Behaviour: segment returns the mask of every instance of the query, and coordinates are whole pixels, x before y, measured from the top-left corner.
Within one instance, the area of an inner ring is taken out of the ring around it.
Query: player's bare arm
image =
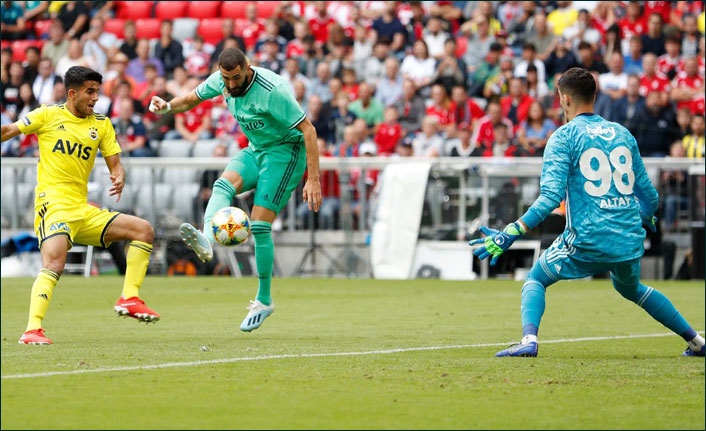
[[[13,124],[1,125],[1,141],[3,142],[9,139],[13,138],[17,136],[21,133],[19,129],[16,124],[12,123]]]
[[[307,180],[303,189],[303,200],[308,202],[309,209],[318,212],[321,205],[321,188],[319,178],[319,158],[317,142],[317,136],[315,128],[308,118],[305,118],[296,128],[302,132],[304,138],[307,158]]]
[[[150,111],[158,114],[177,113],[184,112],[193,108],[204,101],[197,96],[195,90],[194,90],[183,96],[177,97],[168,102],[157,96],[153,96],[149,107]]]
[[[118,153],[104,158],[110,172],[110,178],[113,185],[109,190],[109,196],[117,196],[116,202],[120,201],[121,196],[124,186],[125,171],[122,165]]]

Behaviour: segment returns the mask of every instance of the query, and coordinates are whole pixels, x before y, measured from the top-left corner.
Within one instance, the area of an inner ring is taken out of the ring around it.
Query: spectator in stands
[[[525,156],[524,149],[518,146],[516,140],[511,135],[512,131],[505,123],[498,123],[493,126],[494,136],[494,141],[492,145],[492,157],[518,157]],[[483,155],[484,157],[488,157],[487,155]]]
[[[526,38],[530,35],[536,11],[537,10],[535,2],[520,2],[522,9],[521,13],[514,15],[506,25],[504,26],[507,31],[516,37],[515,46],[521,46],[526,42]]]
[[[578,19],[574,25],[566,29],[561,37],[568,39],[570,46],[576,49],[581,42],[585,42],[595,46],[599,45],[603,36],[600,31],[593,27],[591,14],[587,10],[583,9],[579,10]]]
[[[603,62],[596,58],[594,49],[591,44],[585,42],[581,42],[578,47],[579,57],[579,62],[578,66],[586,69],[590,71],[595,71],[599,74],[606,73],[608,72],[608,68]]]
[[[636,138],[641,155],[645,157],[663,157],[668,154],[670,144],[677,139],[677,129],[674,112],[670,106],[664,108],[660,106],[659,95],[655,92],[651,92],[646,96],[645,108],[640,113],[636,114],[637,133]]]
[[[24,74],[24,82],[33,82],[38,74],[38,68],[40,60],[40,52],[38,48],[34,46],[28,46],[25,51],[25,61],[23,62]]]
[[[222,18],[221,27],[223,38],[215,47],[213,52],[211,53],[210,62],[209,62],[211,66],[217,63],[220,53],[225,49],[229,47],[237,48],[245,52],[246,50],[244,40],[239,36],[234,36],[235,26],[234,21],[230,18]]]
[[[397,2],[393,1],[387,1],[380,17],[374,20],[372,26],[372,38],[376,41],[384,38],[390,42],[390,52],[399,57],[403,54],[407,37],[407,31],[400,21],[397,16]]]
[[[686,106],[690,107],[693,113],[703,115],[704,111],[704,77],[699,75],[698,70],[698,59],[694,57],[684,60],[684,71],[679,73],[674,81],[670,95],[671,99],[677,102],[677,109]]]
[[[146,109],[142,119],[146,129],[148,141],[160,141],[164,139],[164,135],[170,130],[174,128],[174,115],[158,115]],[[172,100],[173,96],[167,90],[167,85],[166,78],[162,76],[158,76],[155,80],[152,90],[148,95],[147,103],[149,104],[152,96],[157,96],[166,101]],[[233,116],[228,116],[237,124]],[[224,112],[229,112],[226,108]]]
[[[596,83],[596,99],[594,103],[594,113],[598,114],[604,118],[610,118],[612,114],[612,107],[613,99],[609,95],[604,92],[600,86],[600,75],[595,71],[591,71],[592,76],[593,76]]]
[[[316,44],[312,35],[306,35],[303,40],[305,51],[303,55],[299,57],[300,69],[305,76],[312,77],[315,75],[315,69],[318,64],[324,57],[322,48]]]
[[[160,59],[153,57],[149,57],[149,41],[146,39],[139,39],[136,50],[138,56],[129,62],[125,73],[134,78],[139,84],[145,81],[145,68],[147,64],[153,64],[159,75],[164,75],[165,69]]]
[[[270,70],[279,74],[283,68],[285,59],[285,56],[279,50],[276,40],[272,39],[268,39],[263,43],[262,48],[257,55],[257,61],[259,66]]]
[[[384,121],[380,126],[375,134],[374,141],[377,146],[377,154],[384,156],[388,156],[393,154],[397,145],[402,138],[403,134],[402,128],[398,120],[399,115],[396,107],[390,106],[384,110]]]
[[[515,67],[513,75],[515,77],[525,78],[527,74],[527,69],[530,64],[533,64],[537,69],[538,79],[543,82],[546,78],[546,75],[544,62],[537,58],[536,57],[536,49],[534,45],[530,43],[526,43],[523,47],[522,54],[522,59]]]
[[[368,59],[372,56],[374,44],[372,39],[368,35],[368,29],[362,25],[356,25],[354,32],[354,41],[352,57],[356,74],[362,76],[365,72],[365,65]],[[389,40],[388,42],[388,51],[389,49]]]
[[[702,159],[706,156],[705,139],[705,119],[703,115],[694,115],[691,121],[691,134],[686,136],[682,140],[682,144],[686,157],[693,159]]]
[[[300,107],[305,111],[309,110],[307,106],[308,104],[307,93],[305,84],[300,80],[295,80],[292,84],[294,96],[295,96],[295,100],[299,103]]]
[[[67,54],[59,59],[54,69],[57,75],[63,77],[70,67],[77,66],[92,67],[93,65],[89,58],[83,56],[83,50],[79,39],[75,38],[69,40]]]
[[[330,88],[330,84],[331,76],[329,64],[326,62],[320,62],[316,68],[316,77],[312,79],[308,87],[309,96],[317,95],[323,103],[330,103],[333,97]]]
[[[406,79],[411,79],[415,84],[418,90],[425,94],[424,88],[431,84],[435,69],[436,64],[435,60],[429,57],[426,43],[422,40],[417,40],[413,46],[412,54],[405,57],[401,67],[401,72]]]
[[[194,38],[192,51],[187,55],[185,63],[183,66],[179,64],[175,65],[172,71],[172,77],[174,74],[176,69],[186,67],[189,75],[203,79],[207,78],[210,70],[209,65],[210,57],[204,46],[204,39],[198,35]]]
[[[42,48],[41,56],[44,57],[50,58],[54,67],[58,64],[59,59],[66,55],[68,51],[69,41],[64,36],[64,31],[60,21],[53,21],[49,29],[49,39]]]
[[[398,111],[400,115],[400,123],[406,135],[417,131],[421,128],[422,120],[426,110],[423,98],[416,92],[416,87],[413,81],[409,79],[404,79],[402,87],[402,98],[397,104]]]
[[[136,36],[136,26],[134,22],[130,20],[125,22],[124,29],[124,36],[122,45],[120,47],[120,51],[128,56],[129,60],[133,60],[137,58],[137,48],[138,40]]]
[[[133,107],[133,113],[143,114],[144,112],[143,105],[137,100],[133,98],[134,89],[132,87],[129,81],[120,81],[115,89],[115,90],[112,102],[106,114],[113,120],[119,117],[123,106],[122,100],[129,100]]]
[[[163,70],[160,74],[165,72],[170,75],[176,66],[184,64],[183,49],[182,44],[172,38],[173,24],[171,20],[162,20],[160,27],[160,38],[154,49],[154,58],[158,60],[163,66]],[[140,56],[140,46],[138,42],[138,56]],[[144,56],[143,60],[147,59],[148,54]]]
[[[665,41],[665,53],[657,58],[657,71],[671,79],[676,76],[681,58],[679,53],[680,49],[680,41],[675,37],[668,37]]]
[[[119,51],[112,59],[111,64],[111,70],[109,74],[114,76],[103,83],[103,93],[109,97],[112,97],[119,82],[124,81],[128,81],[133,89],[137,88],[137,82],[130,76],[125,73],[127,65],[129,61],[128,56]]]
[[[317,2],[313,5],[315,12],[309,20],[309,26],[314,37],[317,43],[321,44],[325,44],[329,37],[329,27],[335,23],[335,19],[328,14],[327,7],[328,6],[327,2]]]
[[[500,67],[497,74],[490,77],[486,82],[483,91],[483,97],[489,100],[495,97],[501,97],[508,94],[510,81],[513,77],[513,67],[512,58],[505,57],[500,60]]]
[[[463,58],[468,68],[468,71],[472,73],[482,64],[489,52],[491,45],[495,42],[495,38],[490,32],[489,22],[487,18],[483,17],[479,17],[468,21],[462,25],[460,31],[468,37],[467,48]]]
[[[453,157],[467,157],[471,156],[475,148],[475,147],[471,142],[471,126],[467,123],[462,122],[457,124],[454,138],[447,141],[446,144],[446,149],[443,155]]]
[[[176,66],[173,72],[173,77],[167,83],[167,92],[171,94],[175,97],[181,96],[188,93],[189,91],[193,90],[192,83],[189,82],[189,77],[187,74],[186,69],[182,66]]]
[[[454,115],[456,107],[443,86],[438,84],[432,85],[431,94],[431,104],[429,104],[426,110],[426,115],[434,117],[437,119],[437,123],[440,129],[445,132],[453,129],[456,120]]]
[[[374,90],[372,86],[366,82],[362,82],[359,87],[359,98],[356,100],[350,103],[348,109],[356,115],[357,117],[365,120],[369,128],[376,128],[383,120],[383,112],[384,108],[382,104],[372,97]]]
[[[257,3],[253,1],[247,4],[245,8],[245,18],[236,20],[235,25],[235,35],[241,37],[245,44],[245,52],[252,52],[260,35],[265,29],[265,21],[257,16]]]
[[[54,85],[53,97],[51,103],[52,104],[60,104],[65,103],[66,99],[66,89],[63,81],[57,80]],[[98,107],[98,101],[96,105]],[[95,112],[100,112],[99,110]]]
[[[639,75],[643,73],[642,66],[642,39],[636,35],[630,38],[629,47],[629,53],[624,56],[624,72],[629,75]]]
[[[606,60],[610,58],[614,52],[620,53],[622,56],[623,50],[623,43],[621,37],[620,30],[618,26],[614,24],[606,31],[604,38],[605,39],[604,43],[600,44],[598,51],[603,59]]]
[[[534,100],[527,94],[527,87],[526,80],[515,77],[510,80],[510,85],[509,94],[501,99],[502,115],[510,120],[514,126],[513,131],[524,121],[526,120],[530,105],[531,105]]]
[[[684,28],[684,32],[681,48],[682,55],[689,57],[697,55],[698,51],[698,46],[701,35],[698,28],[698,21],[695,15],[690,14],[683,17]]]
[[[303,39],[309,34],[309,28],[305,22],[301,21],[296,21],[293,26],[294,34],[294,38],[288,41],[286,46],[285,51],[286,58],[296,58],[304,54],[305,51]]]
[[[212,100],[206,100],[190,110],[175,114],[175,130],[168,131],[164,138],[168,139],[183,139],[195,144],[199,140],[211,139],[213,137],[211,129],[212,123],[211,111],[212,111]]]
[[[670,82],[667,77],[657,72],[656,63],[657,65],[657,57],[651,53],[646,53],[642,59],[642,65],[643,73],[640,79],[640,93],[644,98],[650,92],[658,92],[660,95],[660,106],[666,106],[669,102],[671,87]]]
[[[362,70],[363,74],[359,76],[365,81],[372,85],[377,87],[379,81],[384,78],[385,70],[385,62],[389,56],[389,42],[384,38],[380,38],[376,42],[373,48],[372,56],[368,57],[365,61]]]
[[[356,115],[348,110],[349,100],[348,96],[345,92],[339,91],[333,101],[334,107],[332,111],[331,120],[334,132],[334,142],[343,142],[343,134],[344,128],[353,124],[357,117]]]
[[[472,144],[479,150],[475,153],[480,156],[487,157],[493,156],[493,142],[495,141],[494,126],[500,123],[507,125],[510,136],[512,136],[513,126],[512,122],[507,118],[502,116],[502,109],[501,104],[495,101],[491,101],[488,105],[487,110],[487,114],[476,122],[471,140]]]
[[[112,120],[116,135],[116,139],[124,153],[131,157],[150,157],[154,155],[149,146],[146,136],[146,129],[140,117],[134,114],[134,108],[131,100],[126,98],[120,100],[120,113],[118,118]]]
[[[525,46],[532,45],[536,50],[536,56],[538,60],[545,61],[553,51],[558,38],[555,34],[551,32],[547,24],[546,16],[542,11],[535,13],[533,26],[525,40]]]
[[[307,115],[308,117],[316,129],[318,137],[324,139],[328,145],[334,143],[334,131],[331,118],[331,109],[329,103],[324,103],[318,95],[312,95],[308,98]]]
[[[679,137],[683,139],[687,135],[691,134],[691,121],[694,115],[688,107],[683,107],[677,110],[676,118],[678,129],[677,133]]]
[[[552,77],[558,73],[562,73],[570,68],[578,66],[578,62],[572,51],[570,49],[570,42],[562,37],[558,38],[553,50],[545,61],[546,73],[547,77]]]
[[[455,85],[466,86],[467,67],[464,61],[456,56],[456,50],[457,46],[454,38],[450,38],[445,41],[443,54],[437,60],[435,73],[432,78],[432,82],[443,86],[449,94]]]
[[[20,87],[19,92],[20,105],[18,106],[19,110],[18,113],[17,118],[21,118],[33,110],[40,106],[34,95],[31,84],[25,81]]]
[[[302,83],[307,91],[311,84],[310,80],[304,75],[300,71],[300,64],[296,58],[290,58],[285,61],[284,68],[281,74],[282,77],[289,82],[294,90],[294,82],[298,81]],[[328,67],[328,64],[325,66]]]
[[[443,30],[441,18],[432,15],[427,22],[426,28],[423,31],[423,39],[427,45],[431,57],[438,60],[445,56],[446,54],[444,46],[446,42],[450,37],[449,33]]]
[[[65,32],[67,38],[80,38],[87,29],[88,19],[89,19],[88,10],[83,1],[68,1],[61,6],[61,7],[56,18],[60,21]]]
[[[12,62],[9,67],[9,78],[8,82],[3,84],[2,89],[2,109],[11,121],[13,122],[19,119],[18,114],[22,106],[22,102],[20,98],[20,88],[24,82],[24,72],[20,62]]]
[[[413,139],[410,135],[402,139],[395,149],[395,153],[390,157],[413,157],[413,144],[412,146]]]
[[[403,79],[399,72],[399,64],[397,59],[393,57],[389,57],[385,62],[385,74],[383,79],[379,83],[376,90],[375,98],[386,107],[391,106],[399,102],[402,98]]]
[[[416,135],[412,141],[413,151],[413,155],[417,157],[439,157],[443,151],[444,140],[439,133],[439,129],[438,118],[433,116],[426,116],[422,121],[421,132]]]
[[[469,88],[468,92],[471,97],[478,97],[482,96],[485,85],[488,79],[493,76],[497,76],[500,71],[500,59],[503,48],[499,43],[494,43],[490,45],[488,53],[485,59],[473,72],[468,74],[469,79],[468,80]]]
[[[640,94],[640,78],[636,75],[630,75],[628,78],[626,95],[614,101],[612,109],[612,114],[609,120],[616,122],[626,127],[634,136],[637,131],[637,125],[635,122],[638,113],[644,110],[645,100]]]
[[[94,65],[96,71],[102,74],[105,72],[108,62],[108,56],[112,51],[114,46],[117,42],[117,38],[113,33],[104,32],[104,26],[103,21],[99,18],[91,18],[88,32],[85,32],[81,38],[81,43],[83,46],[83,57],[90,59],[89,62]]]
[[[547,19],[556,36],[561,36],[565,28],[572,26],[578,18],[578,11],[572,5],[572,1],[556,1],[557,8],[548,14]]]
[[[532,156],[542,156],[547,142],[550,136],[556,128],[556,126],[553,121],[546,117],[545,111],[543,107],[538,101],[533,101],[529,107],[527,119],[523,122],[517,132],[517,136],[518,142],[522,148],[525,155]]]
[[[663,33],[663,17],[658,13],[652,13],[649,17],[647,23],[647,34],[642,35],[643,54],[646,53],[652,53],[658,56],[660,56],[665,53],[665,41]]]
[[[454,105],[454,110],[453,115],[455,123],[463,123],[472,127],[478,119],[484,116],[485,112],[475,103],[473,99],[469,97],[462,85],[457,85],[452,88],[451,99]]]
[[[634,35],[640,37],[647,32],[647,23],[641,12],[641,7],[639,2],[635,1],[628,1],[626,8],[626,16],[621,19],[618,23],[622,34],[625,38],[630,38]]]
[[[22,8],[18,2],[8,1],[3,1],[0,5],[0,11],[2,23],[1,36],[2,40],[22,40],[26,38],[26,22],[23,16],[24,13]]]
[[[343,133],[343,140],[337,143],[334,150],[334,155],[337,157],[353,157],[358,155],[358,145],[362,141],[360,132],[356,130],[356,126],[345,126]]]
[[[528,95],[532,98],[536,100],[543,98],[549,94],[549,88],[545,81],[539,81],[537,71],[533,64],[528,66],[526,81]]]
[[[350,68],[346,68],[341,71],[342,81],[342,86],[341,90],[348,94],[351,101],[358,99],[359,95],[359,85],[357,81],[356,76],[354,69]]]
[[[44,58],[40,60],[38,68],[38,74],[33,82],[32,87],[35,98],[39,101],[40,104],[50,104],[53,100],[53,91],[55,83],[63,79],[55,73],[50,59]]]
[[[627,88],[627,75],[623,70],[623,56],[618,52],[614,52],[609,59],[609,64],[610,72],[599,75],[600,86],[602,91],[609,95],[611,99],[616,100],[624,96],[625,96]]]
[[[9,67],[12,62],[13,53],[12,49],[8,46],[3,48],[0,52],[0,80],[4,86],[8,82],[9,78]]]

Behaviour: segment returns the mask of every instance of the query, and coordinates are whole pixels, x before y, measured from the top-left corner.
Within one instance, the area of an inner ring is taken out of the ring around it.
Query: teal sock
[[[255,244],[255,253],[256,263],[259,281],[259,285],[256,299],[266,305],[271,305],[270,287],[274,260],[274,246],[271,233],[272,224],[262,221],[254,221],[250,224]]]
[[[215,213],[219,210],[226,207],[231,206],[233,199],[237,192],[234,186],[227,180],[223,178],[220,178],[213,183],[212,193],[207,205],[204,216],[204,226],[203,231],[205,236],[210,240],[212,244],[216,241],[211,231],[211,221]]]
[[[522,288],[521,303],[521,309],[523,336],[532,335],[537,336],[538,330],[542,316],[545,310],[545,295],[546,289],[539,281],[528,279]]]
[[[636,303],[649,313],[652,317],[677,334],[683,337],[688,342],[695,336],[695,332],[666,296],[657,290],[647,286],[640,284],[638,291],[642,292]]]

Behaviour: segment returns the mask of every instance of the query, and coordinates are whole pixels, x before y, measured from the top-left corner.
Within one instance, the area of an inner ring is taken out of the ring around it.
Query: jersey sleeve
[[[296,101],[290,90],[284,86],[279,86],[270,94],[269,105],[270,112],[276,121],[288,129],[292,129],[299,125],[306,117],[306,115],[301,107]]]
[[[101,153],[104,158],[121,152],[121,149],[116,139],[114,128],[111,122],[107,120],[105,120],[104,132],[99,146]]]
[[[632,143],[633,171],[635,175],[635,183],[633,193],[638,200],[640,205],[640,210],[643,215],[649,217],[654,215],[658,207],[659,201],[659,197],[658,193],[650,180],[643,163],[635,138],[630,136]]]
[[[201,100],[205,100],[213,98],[218,96],[222,94],[221,87],[220,88],[221,79],[220,72],[216,72],[211,74],[207,79],[197,86],[195,90],[196,94]]]
[[[520,219],[530,230],[535,227],[551,214],[552,211],[560,205],[561,201],[565,198],[567,181],[571,164],[571,157],[568,143],[566,137],[566,130],[554,132],[549,139],[544,152],[542,172],[540,182],[540,195],[527,211]]]
[[[19,129],[21,133],[26,135],[31,134],[39,133],[44,125],[46,124],[48,107],[45,105],[42,106],[31,111],[21,118],[15,123]]]

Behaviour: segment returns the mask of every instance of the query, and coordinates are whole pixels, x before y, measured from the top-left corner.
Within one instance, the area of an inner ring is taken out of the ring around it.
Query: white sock
[[[521,341],[521,344],[525,344],[533,342],[536,343],[538,342],[537,336],[535,335],[527,335],[523,337]]]
[[[704,338],[701,335],[697,334],[692,340],[688,342],[689,347],[694,351],[700,351],[703,346],[704,346],[705,342]]]

